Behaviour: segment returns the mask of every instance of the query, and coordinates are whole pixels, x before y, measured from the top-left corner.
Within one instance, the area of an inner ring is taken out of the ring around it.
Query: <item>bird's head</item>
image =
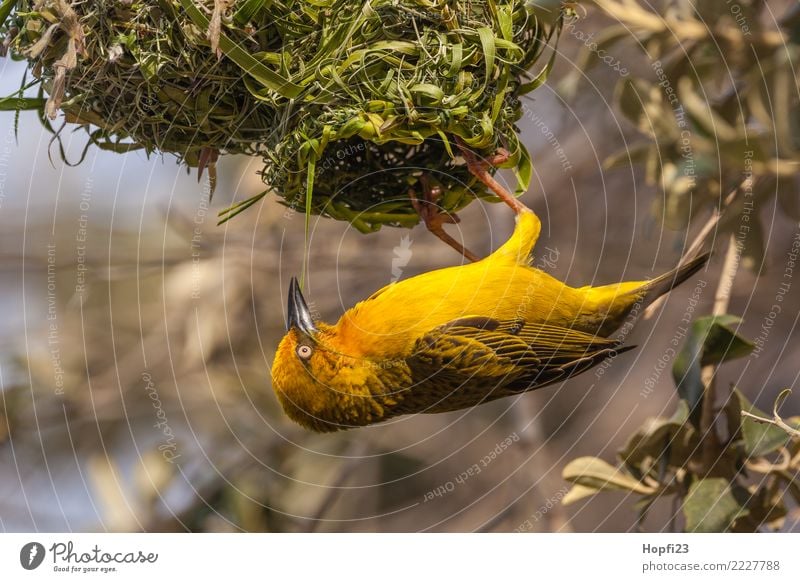
[[[289,289],[287,332],[278,347],[272,368],[272,382],[273,388],[286,414],[294,421],[309,429],[321,432],[333,431],[374,422],[375,404],[367,387],[374,382],[374,373],[367,360],[346,354],[341,344],[338,328],[321,322],[315,322],[296,279],[292,278]]]

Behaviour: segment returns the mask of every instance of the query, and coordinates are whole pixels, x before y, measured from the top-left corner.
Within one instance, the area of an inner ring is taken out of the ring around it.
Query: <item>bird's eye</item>
[[[296,351],[297,355],[302,359],[307,359],[311,356],[313,351],[311,347],[307,345],[299,345]]]

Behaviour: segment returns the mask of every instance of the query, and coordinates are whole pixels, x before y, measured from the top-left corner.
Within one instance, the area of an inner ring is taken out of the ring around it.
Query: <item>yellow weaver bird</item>
[[[488,257],[470,264],[436,270],[385,287],[344,313],[335,325],[314,321],[295,278],[290,283],[288,306],[288,332],[279,345],[272,369],[272,385],[287,416],[310,430],[325,432],[378,423],[403,414],[453,411],[538,388],[585,371],[610,356],[629,349],[608,338],[639,301],[644,306],[694,274],[709,257],[705,254],[651,281],[633,281],[595,287],[572,288],[530,265],[530,256],[541,229],[539,218],[513,197],[497,192],[517,213],[516,229],[508,241]]]

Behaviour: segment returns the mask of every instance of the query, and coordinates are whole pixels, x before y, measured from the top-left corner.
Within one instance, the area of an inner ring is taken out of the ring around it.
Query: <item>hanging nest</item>
[[[444,192],[438,203],[446,212],[455,212],[477,197],[489,196],[458,157],[457,139],[481,156],[488,157],[502,146],[512,154],[504,166],[515,169],[521,190],[527,186],[531,163],[514,127],[521,114],[520,97],[542,83],[553,61],[541,64],[535,77],[528,74],[560,27],[560,17],[543,24],[523,0],[283,0],[0,0],[0,33],[12,57],[27,60],[33,79],[16,95],[1,101],[2,108],[38,108],[47,127],[61,110],[67,123],[81,125],[95,146],[122,152],[136,149],[173,154],[189,166],[212,169],[219,154],[245,154],[263,157],[265,191],[220,213],[224,221],[272,192],[293,208],[349,221],[361,231],[377,230],[383,224],[411,227],[420,220],[408,195],[424,172]],[[39,98],[27,97],[38,84]]]

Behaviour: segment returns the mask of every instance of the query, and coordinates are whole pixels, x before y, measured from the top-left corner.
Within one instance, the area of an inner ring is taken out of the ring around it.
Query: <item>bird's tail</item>
[[[709,253],[705,253],[673,269],[668,272],[649,281],[639,289],[642,291],[643,303],[642,307],[646,307],[656,299],[682,283],[701,269],[707,261],[710,255]]]
[[[706,253],[679,266],[672,270],[649,281],[628,281],[599,287],[589,288],[594,301],[587,303],[588,308],[585,316],[586,330],[592,330],[594,325],[598,325],[596,333],[605,337],[620,327],[625,319],[635,306],[639,306],[637,313],[644,309],[659,297],[683,282],[697,272],[708,260],[710,254]],[[602,316],[600,320],[596,321],[598,313]]]

